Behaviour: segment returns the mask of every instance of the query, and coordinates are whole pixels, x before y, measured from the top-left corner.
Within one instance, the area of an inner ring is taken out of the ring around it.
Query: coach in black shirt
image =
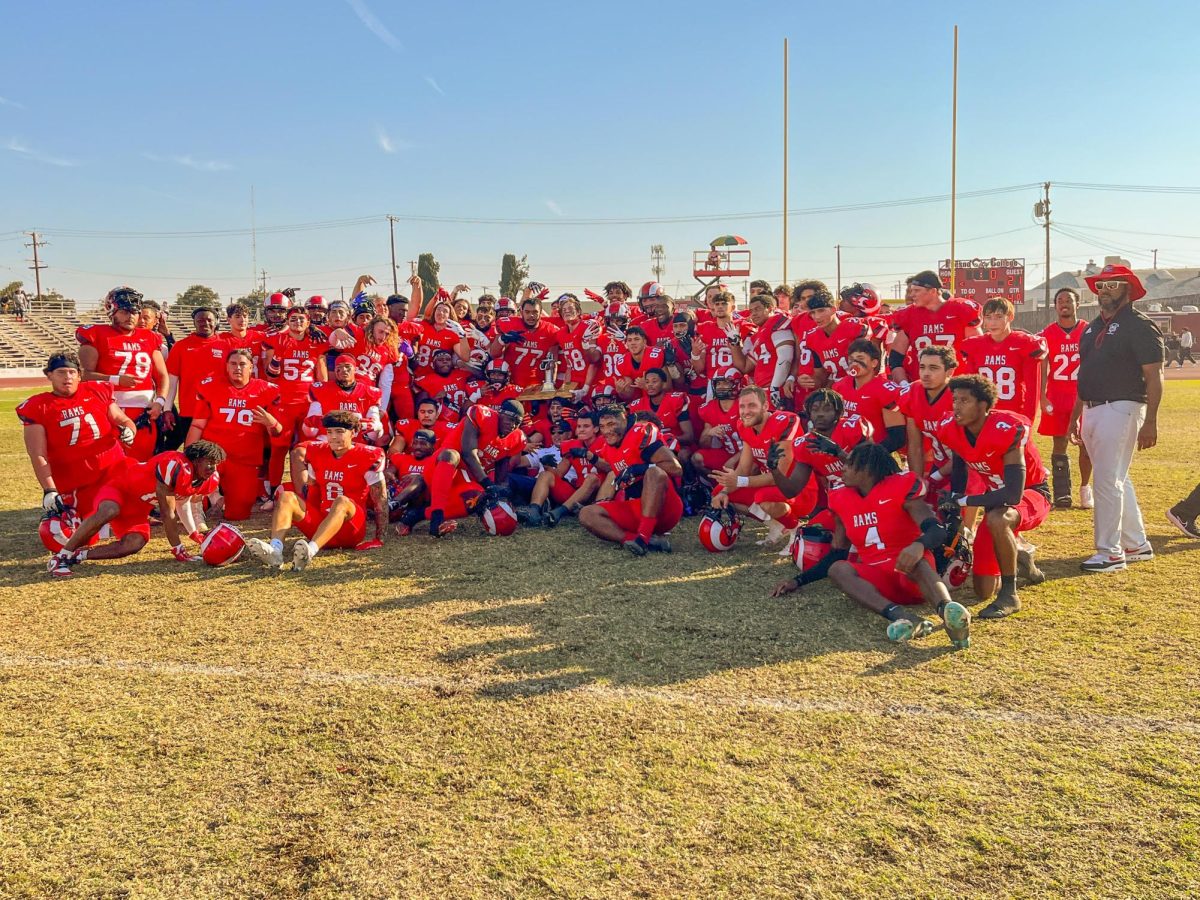
[[[1157,413],[1163,390],[1164,341],[1157,325],[1131,305],[1146,293],[1137,276],[1125,266],[1108,265],[1099,274],[1086,278],[1089,288],[1097,294],[1101,313],[1081,334],[1077,401],[1072,417],[1070,436],[1073,443],[1083,443],[1093,463],[1095,555],[1081,564],[1085,572],[1121,571],[1129,564],[1154,558],[1129,472],[1134,449],[1148,450],[1157,442]]]

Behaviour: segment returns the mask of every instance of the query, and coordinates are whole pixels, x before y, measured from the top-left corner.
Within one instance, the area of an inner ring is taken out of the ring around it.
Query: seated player
[[[601,490],[601,500],[579,511],[579,521],[588,531],[604,540],[620,544],[636,556],[643,556],[649,551],[670,552],[670,544],[665,535],[673,529],[683,515],[683,504],[671,480],[682,475],[682,467],[673,453],[663,444],[657,426],[644,422],[630,423],[623,408],[611,405],[600,412],[599,425],[606,444],[594,462],[607,476]]]
[[[201,439],[214,442],[225,450],[226,456],[220,467],[220,487],[224,505],[224,518],[239,522],[249,518],[262,485],[263,456],[269,439],[281,433],[283,427],[273,414],[279,407],[280,388],[266,380],[252,377],[255,362],[250,348],[242,347],[228,351],[223,374],[216,374],[202,381],[197,388],[197,399],[185,443],[189,445]]]
[[[460,420],[462,414],[469,406],[477,388],[469,382],[469,371],[463,368],[456,368],[456,356],[451,350],[442,348],[434,351],[431,357],[431,371],[414,379],[415,388],[418,394],[424,394],[440,401],[444,417],[452,422]]]
[[[188,504],[193,498],[208,496],[217,489],[216,469],[226,456],[223,448],[209,441],[197,441],[183,450],[160,453],[143,463],[130,458],[109,471],[109,480],[96,494],[96,511],[82,522],[59,552],[49,559],[47,571],[56,578],[70,576],[72,567],[86,560],[109,560],[123,558],[139,552],[150,539],[150,516],[153,505],[157,505],[174,559],[184,562],[199,562],[200,558],[189,553],[182,544],[182,536],[189,536],[199,544],[200,538],[188,522],[182,521],[176,503],[177,498]],[[93,547],[86,545],[105,525],[109,526],[116,541]]]
[[[739,435],[744,445],[736,464],[715,473],[714,480],[720,485],[711,502],[714,508],[721,509],[733,504],[734,508],[759,520],[769,522],[768,536],[761,545],[770,546],[787,537],[813,508],[817,498],[817,486],[811,482],[795,497],[786,497],[775,484],[768,465],[768,456],[771,445],[781,442],[792,442],[801,429],[800,419],[795,413],[784,411],[772,412],[768,404],[766,391],[756,384],[743,389],[739,396]]]
[[[391,454],[388,458],[389,504],[390,520],[398,523],[395,529],[397,535],[404,536],[410,534],[414,526],[424,518],[437,438],[431,430],[421,429],[414,433],[407,451]]]
[[[813,511],[824,511],[827,507],[828,493],[842,486],[841,477],[848,454],[859,444],[872,439],[871,424],[858,415],[846,415],[841,396],[833,389],[823,388],[814,391],[805,398],[805,409],[811,429],[797,435],[791,443],[783,442],[772,445],[768,455],[768,464],[775,483],[785,497],[795,497],[803,492],[815,474],[820,493]],[[831,528],[828,517],[816,512],[809,524]]]
[[[955,648],[969,647],[970,611],[953,600],[937,574],[932,553],[940,551],[947,538],[946,530],[922,498],[925,489],[919,476],[901,471],[893,458],[883,446],[865,441],[850,452],[843,474],[844,486],[830,492],[829,504],[834,524],[833,549],[817,565],[778,585],[771,595],[778,597],[800,589],[804,585],[827,577],[851,599],[888,619],[887,637],[898,642],[929,635],[933,624],[900,608],[927,602],[935,607]],[[857,549],[859,559],[852,563],[848,558],[850,547]]]
[[[695,443],[695,433],[689,414],[689,395],[682,391],[671,391],[671,378],[661,367],[648,370],[643,378],[644,394],[628,405],[628,413],[650,412],[660,421],[663,441],[675,452],[681,463],[686,464]]]
[[[1021,609],[1015,585],[1018,574],[1034,585],[1046,578],[1035,565],[1032,550],[1018,549],[1017,535],[1033,530],[1045,520],[1051,506],[1046,473],[1036,446],[1030,441],[1030,421],[1015,413],[993,409],[997,395],[996,385],[982,375],[964,375],[950,379],[954,414],[938,428],[938,440],[952,454],[951,499],[938,508],[952,520],[959,508],[976,507],[984,509],[984,526],[979,528],[973,546],[973,578],[976,597],[983,601],[995,595],[995,600],[979,614],[981,618],[1001,618]],[[968,468],[982,477],[987,491],[966,495]]]
[[[321,435],[323,415],[336,410],[351,411],[359,417],[360,424],[356,440],[379,447],[385,442],[385,426],[382,419],[382,395],[380,389],[359,376],[355,358],[349,354],[340,354],[335,358],[333,381],[313,383],[309,390],[309,407],[302,425],[302,436],[309,441]]]
[[[411,443],[413,435],[419,430],[428,430],[434,433],[436,442],[440,443],[449,432],[451,424],[440,416],[441,407],[437,400],[425,396],[417,402],[415,408],[416,419],[401,419],[395,423],[393,439],[388,449],[388,454],[402,453]]]
[[[507,362],[500,360],[493,360],[487,364],[485,373],[486,380],[472,397],[473,403],[486,406],[496,410],[507,400],[514,400],[520,396],[522,389],[510,383],[510,368]]]
[[[71,506],[80,517],[86,518],[96,510],[95,496],[107,481],[109,471],[126,459],[125,447],[132,446],[136,431],[133,421],[116,405],[112,385],[99,381],[81,382],[82,368],[76,353],[52,353],[43,371],[50,383],[51,390],[28,398],[16,407],[16,412],[23,426],[24,443],[36,477],[43,491],[43,508],[48,515],[59,514]]]
[[[736,372],[730,369],[716,372],[711,379],[713,399],[702,405],[697,412],[701,427],[697,450],[691,455],[690,463],[695,472],[703,478],[710,477],[713,472],[735,465],[741,453],[742,443],[738,433],[739,412],[736,394]]]
[[[567,514],[577,515],[581,508],[595,496],[600,484],[600,478],[595,462],[596,455],[605,444],[604,439],[598,436],[598,413],[588,411],[576,420],[574,435],[566,437],[559,445],[561,459],[554,468],[547,468],[538,476],[531,494],[532,513],[528,517],[528,524],[554,527]],[[565,429],[565,425],[552,427]]]
[[[283,566],[283,539],[294,525],[304,536],[292,544],[293,570],[303,571],[323,547],[371,550],[382,546],[384,529],[388,520],[388,508],[384,480],[384,454],[382,449],[354,442],[359,423],[356,413],[337,409],[323,416],[326,441],[309,443],[305,460],[309,476],[304,498],[292,491],[281,492],[272,517],[271,540],[249,539],[247,545],[253,555],[271,569],[278,570]],[[374,540],[366,540],[368,505],[374,514]]]
[[[451,533],[457,528],[455,520],[475,511],[481,502],[486,505],[499,498],[500,492],[493,475],[503,478],[507,471],[509,459],[521,453],[526,437],[519,427],[525,416],[525,408],[519,400],[507,399],[496,409],[480,404],[472,406],[462,420],[450,429],[430,473],[428,518],[431,537],[441,537]]]

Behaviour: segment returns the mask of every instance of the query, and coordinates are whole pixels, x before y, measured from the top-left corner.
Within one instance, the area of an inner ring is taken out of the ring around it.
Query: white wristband
[[[931,471],[929,478],[930,481],[935,483],[943,480],[944,476],[940,470],[935,469]]]
[[[967,496],[962,496],[957,499],[958,506],[966,508],[967,503]]]
[[[745,488],[749,486],[749,476],[738,476],[736,484],[738,489]]]
[[[120,375],[112,375],[108,377],[108,383],[112,385],[120,385]]]

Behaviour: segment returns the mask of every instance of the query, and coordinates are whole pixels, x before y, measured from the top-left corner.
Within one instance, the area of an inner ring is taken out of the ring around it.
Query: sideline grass
[[[1195,615],[1200,547],[1167,528],[1161,511],[1193,485],[1200,382],[1170,383],[1157,448],[1136,458],[1137,484],[1159,558],[1118,575],[1080,576],[1077,562],[1090,552],[1090,518],[1082,511],[1057,512],[1035,535],[1050,582],[1021,592],[1028,609],[1011,620],[978,626],[972,651],[950,654],[942,633],[908,647],[887,644],[881,622],[821,587],[782,602],[765,596],[789,567],[747,541],[722,557],[702,552],[686,519],[672,556],[636,560],[592,541],[575,526],[486,540],[474,525],[447,541],[395,540],[380,556],[323,555],[303,577],[265,575],[250,562],[220,570],[185,568],[171,561],[161,540],[126,562],[85,567],[65,585],[45,578],[35,528],[37,498],[11,411],[18,395],[0,396],[0,896],[778,896],[1194,896],[1200,889],[1200,628]]]

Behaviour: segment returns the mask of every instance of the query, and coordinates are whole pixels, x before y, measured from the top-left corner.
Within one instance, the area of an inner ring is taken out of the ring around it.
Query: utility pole
[[[254,275],[258,270],[257,262],[256,239],[256,214],[255,193],[254,186],[251,184],[250,193],[251,219],[252,257],[252,285],[254,281]]]
[[[1035,217],[1044,218],[1045,240],[1045,270],[1044,293],[1044,305],[1046,309],[1050,309],[1050,281],[1051,273],[1050,244],[1051,210],[1049,194],[1051,183],[1046,181],[1043,185],[1044,193],[1043,199],[1035,203],[1033,210]]]
[[[31,238],[31,242],[24,245],[32,248],[33,254],[33,263],[29,268],[33,270],[35,274],[36,295],[37,301],[41,300],[40,270],[48,267],[39,261],[38,248],[45,245],[45,241],[39,241],[38,236],[36,231],[27,232]]]
[[[1152,250],[1153,256],[1153,262],[1152,266],[1155,271],[1157,270],[1157,256],[1158,250],[1156,248]]]
[[[663,245],[659,244],[651,245],[651,252],[652,264],[651,269],[655,277],[655,281],[661,283],[663,274],[665,273],[665,253]]]
[[[267,273],[264,268],[261,272],[261,279],[260,288],[265,295],[266,291],[266,285]]]
[[[837,255],[837,274],[836,278],[837,282],[837,292],[840,297],[841,285],[841,251],[840,244],[835,245]]]
[[[396,263],[394,232],[394,225],[396,221],[396,217],[389,214],[387,217],[389,225],[391,252],[391,262],[393,277],[393,294],[398,294],[398,279]]]
[[[788,274],[788,119],[788,40],[785,36],[783,51],[783,211],[782,222],[783,228],[782,235],[783,257],[783,282],[787,284]]]

